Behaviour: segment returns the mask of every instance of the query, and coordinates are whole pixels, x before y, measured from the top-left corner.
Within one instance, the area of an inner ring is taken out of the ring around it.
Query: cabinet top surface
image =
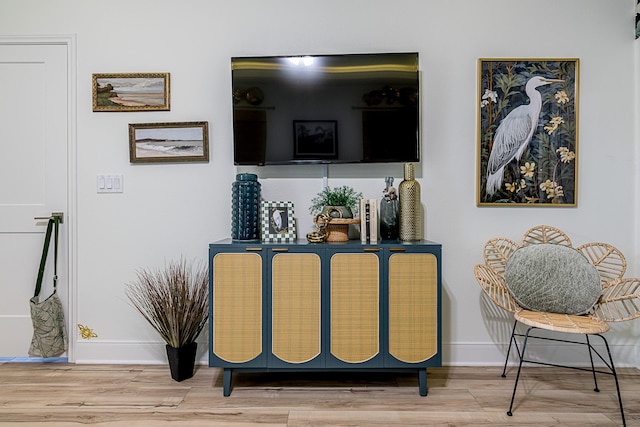
[[[258,245],[268,247],[291,246],[307,246],[319,248],[334,248],[347,247],[351,248],[360,247],[393,246],[434,246],[441,247],[440,243],[427,240],[411,241],[387,240],[382,240],[375,244],[364,244],[359,240],[351,240],[344,242],[311,243],[304,239],[299,239],[295,242],[279,243],[263,242],[259,240],[235,240],[228,238],[211,243],[210,246],[215,245],[230,245],[253,246]]]

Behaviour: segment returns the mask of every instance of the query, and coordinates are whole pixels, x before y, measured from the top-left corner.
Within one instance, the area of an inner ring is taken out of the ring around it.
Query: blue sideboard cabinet
[[[441,245],[430,241],[406,242],[386,241],[373,245],[355,241],[315,244],[304,241],[286,244],[233,241],[229,239],[209,244],[209,320],[209,366],[223,368],[223,395],[231,395],[232,372],[267,372],[312,370],[351,371],[405,371],[418,373],[419,394],[425,397],[427,393],[426,367],[441,367]]]

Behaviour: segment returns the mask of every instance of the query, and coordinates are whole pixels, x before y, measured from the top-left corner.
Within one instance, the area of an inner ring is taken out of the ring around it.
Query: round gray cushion
[[[600,277],[596,267],[584,256],[578,251],[570,247],[554,244],[534,244],[517,249],[507,260],[505,272],[506,285],[513,297],[520,306],[529,310],[570,314],[583,314],[588,312],[598,300],[602,292]]]

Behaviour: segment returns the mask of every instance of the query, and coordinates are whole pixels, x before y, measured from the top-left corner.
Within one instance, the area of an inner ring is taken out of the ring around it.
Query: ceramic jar
[[[232,240],[258,240],[260,231],[259,227],[260,219],[259,213],[260,209],[261,185],[257,180],[257,175],[248,173],[236,174],[236,180],[232,185]]]

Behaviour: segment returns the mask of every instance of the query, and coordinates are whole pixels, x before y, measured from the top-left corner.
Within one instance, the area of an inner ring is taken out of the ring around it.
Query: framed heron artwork
[[[293,203],[289,201],[261,201],[261,214],[262,241],[276,243],[295,242],[296,238],[296,229],[295,224]]]
[[[477,206],[533,206],[575,207],[577,203],[578,102],[579,59],[478,59],[478,129]]]

